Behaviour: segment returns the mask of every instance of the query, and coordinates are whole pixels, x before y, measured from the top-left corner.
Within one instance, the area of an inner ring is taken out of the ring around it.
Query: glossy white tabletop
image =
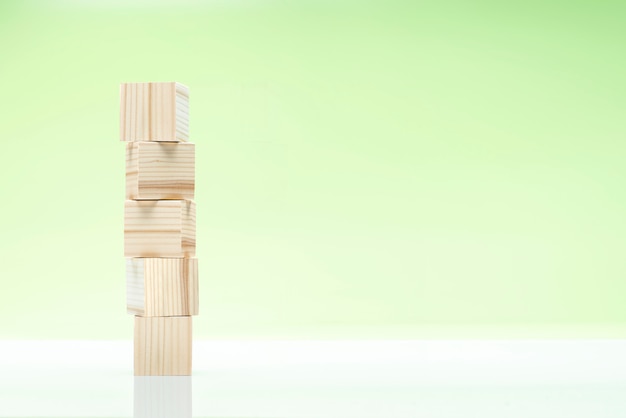
[[[502,418],[626,418],[626,340],[526,340],[494,341],[450,340],[424,341],[197,341],[194,346],[194,373],[192,377],[132,377],[132,344],[128,342],[84,341],[0,341],[0,417],[98,417],[329,418],[413,418],[417,417]]]

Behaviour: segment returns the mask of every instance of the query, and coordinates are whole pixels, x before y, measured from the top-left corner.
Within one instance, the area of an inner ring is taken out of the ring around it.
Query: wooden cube
[[[196,258],[126,258],[127,312],[133,314],[141,316],[186,316],[198,314],[198,264]]]
[[[192,359],[192,320],[190,316],[165,317],[144,317],[136,316],[134,334],[134,375],[139,376],[152,375],[156,376],[165,375],[190,375]]]
[[[143,141],[188,141],[188,88],[180,83],[172,82],[152,82],[148,83],[123,83],[120,87],[120,140],[128,142]]]
[[[196,209],[195,202],[187,200],[162,200],[154,201],[150,200],[142,201],[126,200],[125,205],[125,219],[124,242],[126,257],[194,257],[196,242]]]
[[[195,143],[134,142],[126,144],[126,199],[133,200],[194,199],[195,172]]]

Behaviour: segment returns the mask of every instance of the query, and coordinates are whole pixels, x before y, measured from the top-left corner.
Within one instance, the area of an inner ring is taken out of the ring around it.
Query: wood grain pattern
[[[179,83],[173,82],[152,82],[148,83],[123,83],[120,87],[120,140],[125,142],[146,141],[171,141],[175,142],[188,141],[188,100],[189,96],[187,87]]]
[[[141,316],[185,316],[198,314],[198,263],[196,258],[127,258],[126,262],[127,304],[127,312],[133,314]]]
[[[192,363],[192,320],[190,316],[165,317],[144,317],[136,316],[134,334],[134,372],[135,376],[156,375],[190,375]]]
[[[188,200],[160,200],[156,201],[150,200],[142,201],[126,200],[125,205],[124,251],[125,257],[194,257],[196,242],[196,209],[195,202]]]
[[[191,200],[194,198],[195,170],[195,143],[134,142],[126,144],[126,199],[138,200],[185,199]]]

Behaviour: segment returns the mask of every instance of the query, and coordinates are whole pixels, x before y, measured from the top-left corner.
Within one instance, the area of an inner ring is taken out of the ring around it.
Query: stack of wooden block
[[[188,88],[178,82],[162,83],[129,83],[121,85],[120,138],[126,143],[126,190],[124,236],[124,252],[126,259],[127,312],[134,315],[134,375],[191,375],[192,315],[198,314],[198,268],[195,256],[196,238],[196,208],[194,200],[195,176],[195,145],[188,142]]]

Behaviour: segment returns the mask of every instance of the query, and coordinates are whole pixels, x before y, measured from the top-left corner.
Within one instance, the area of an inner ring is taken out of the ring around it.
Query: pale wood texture
[[[134,375],[139,376],[152,375],[156,376],[163,375],[190,375],[192,359],[192,320],[190,316],[165,317],[144,317],[136,316],[134,334]]]
[[[149,83],[123,83],[120,87],[120,140],[125,142],[146,141],[188,141],[188,96],[188,88],[180,83],[172,82],[151,82]]]
[[[195,143],[134,142],[126,144],[126,199],[138,200],[185,199],[191,200],[194,198],[195,170]]]
[[[185,316],[198,314],[198,263],[196,258],[127,258],[126,263],[127,297],[127,313],[143,316]]]
[[[196,242],[196,209],[195,202],[187,200],[161,200],[155,201],[149,200],[143,201],[125,200],[125,222],[124,235],[125,257],[194,257]]]

